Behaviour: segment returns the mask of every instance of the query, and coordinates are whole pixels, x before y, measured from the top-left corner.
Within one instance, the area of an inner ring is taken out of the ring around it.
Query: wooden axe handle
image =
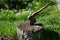
[[[50,2],[48,3],[38,10],[35,12],[31,14],[33,15],[28,16],[28,19],[33,18],[39,13],[46,8],[48,7],[46,6],[48,6],[53,2]]]
[[[29,15],[28,18],[30,22],[31,26],[32,24],[33,26],[36,21],[35,17],[34,19],[35,16],[46,8],[48,7],[46,6],[48,6],[53,2],[50,2],[48,3],[38,10],[35,12],[31,14],[33,15]]]

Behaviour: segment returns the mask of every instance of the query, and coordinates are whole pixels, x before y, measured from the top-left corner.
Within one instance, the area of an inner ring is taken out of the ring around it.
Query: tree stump
[[[30,24],[29,20],[28,22],[22,23],[19,25],[18,24],[17,31],[17,35],[19,40],[33,40],[33,39],[32,36],[33,38],[33,33],[37,31],[42,30],[43,27],[41,23],[34,23],[34,25],[30,25]]]

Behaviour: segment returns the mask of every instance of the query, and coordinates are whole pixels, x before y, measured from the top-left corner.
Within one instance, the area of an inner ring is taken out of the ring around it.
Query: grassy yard
[[[35,34],[34,38],[36,38],[33,40],[60,40],[60,13],[58,9],[57,8],[56,4],[51,5],[49,6],[40,13],[38,13],[40,14],[36,16],[36,20],[42,23],[44,28],[44,29],[41,34],[40,32],[36,34]],[[6,35],[4,34],[11,36],[13,38],[15,39],[13,40],[17,40],[17,34],[16,29],[17,25],[21,23],[22,22],[26,21],[27,19],[28,14],[23,14],[17,17],[14,15],[16,14],[15,11],[11,10],[2,10],[4,11],[0,10],[0,35]]]

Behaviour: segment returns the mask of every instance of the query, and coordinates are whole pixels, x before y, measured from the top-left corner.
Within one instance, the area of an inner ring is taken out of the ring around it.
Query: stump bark
[[[18,25],[17,30],[18,39],[21,40],[33,40],[33,37],[32,39],[34,32],[44,29],[43,28],[43,27],[41,23],[35,23],[34,25],[30,25],[30,22],[25,22],[27,23],[20,23],[22,24]]]

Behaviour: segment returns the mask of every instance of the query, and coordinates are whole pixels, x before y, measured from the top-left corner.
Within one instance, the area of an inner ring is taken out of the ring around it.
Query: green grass
[[[44,28],[42,31],[42,33],[38,32],[40,33],[35,33],[34,36],[34,40],[60,40],[60,13],[58,9],[57,8],[56,4],[52,5],[49,6],[40,13],[38,13],[40,14],[36,16],[36,19],[37,21],[42,23]],[[26,21],[27,19],[28,14],[23,14],[19,16],[15,16],[15,11],[11,10],[5,10],[1,11],[0,9],[0,35],[2,35],[6,34],[12,37],[13,38],[15,39],[13,40],[17,40],[17,34],[16,29],[17,25],[19,25],[21,23]],[[34,8],[33,10],[35,10]],[[38,9],[38,8],[37,7],[37,9]]]
[[[49,6],[43,11],[38,15],[37,14],[36,20],[42,23],[44,28],[44,31],[43,29],[41,36],[38,32],[38,34],[40,37],[40,39],[37,35],[36,40],[38,39],[39,40],[60,40],[60,20],[59,22],[60,18],[60,12],[58,10],[56,5],[51,5],[53,6]]]
[[[0,21],[0,35],[7,35],[11,37],[15,40],[17,40],[17,33],[16,29],[17,25],[18,25],[22,22],[25,22],[23,20],[21,21],[11,21],[7,20],[9,21],[3,20],[5,21]]]

